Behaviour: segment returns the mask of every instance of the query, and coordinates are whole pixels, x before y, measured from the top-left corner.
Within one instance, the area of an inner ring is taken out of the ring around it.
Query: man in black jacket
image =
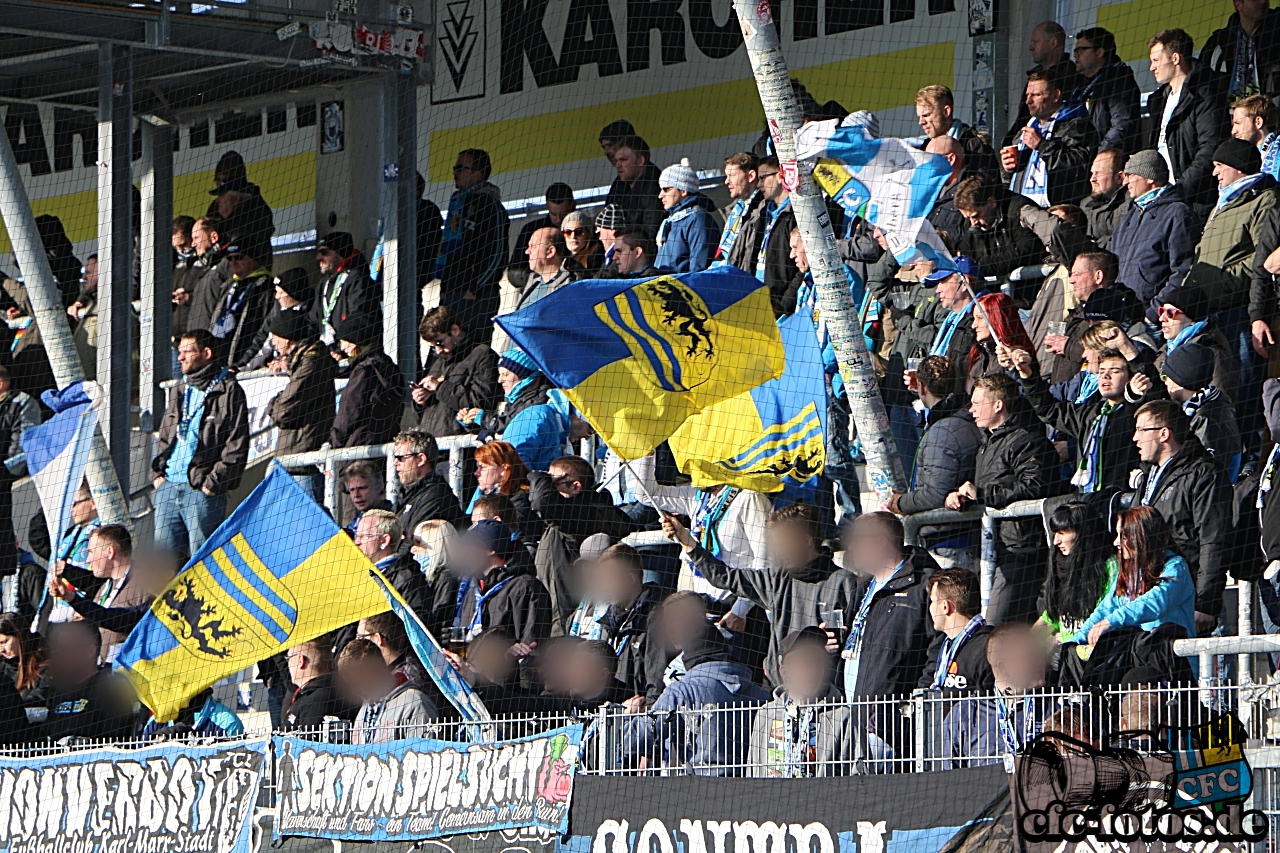
[[[421,428],[414,428],[400,433],[395,438],[394,463],[402,488],[394,508],[404,530],[412,534],[421,522],[438,519],[448,521],[460,530],[466,527],[463,511],[447,480],[435,470],[441,458],[437,442],[432,434]]]
[[[276,315],[271,325],[271,339],[274,348],[284,362],[289,378],[288,385],[268,404],[267,415],[280,431],[275,450],[276,456],[319,450],[329,437],[334,418],[335,381],[338,373],[337,365],[327,349],[318,339],[319,329],[310,317],[300,312],[286,311]],[[321,473],[313,466],[287,469],[296,482],[318,501],[322,495],[323,482]]]
[[[604,533],[617,541],[633,531],[634,525],[630,518],[614,505],[608,493],[595,491],[594,471],[587,461],[577,456],[564,456],[553,461],[546,472],[532,471],[528,476],[531,508],[545,524],[555,526],[564,534],[579,540],[596,533]]]
[[[648,144],[639,136],[623,136],[616,141],[613,153],[613,164],[619,176],[613,180],[605,203],[614,205],[624,213],[628,224],[645,227],[651,236],[656,235],[658,227],[666,217],[666,211],[658,198],[660,169],[650,161],[650,150]]]
[[[789,192],[782,182],[778,159],[772,155],[761,159],[757,169],[759,188],[764,201],[758,205],[741,229],[729,257],[729,263],[753,275],[766,284],[776,307],[799,270],[790,254],[789,236],[796,225],[794,213],[791,208]]]
[[[220,299],[231,276],[231,272],[220,245],[222,238],[220,217],[214,216],[197,220],[192,227],[192,246],[198,256],[189,279],[190,303],[186,318],[186,329],[208,328],[212,321],[214,308]]]
[[[1018,392],[1017,386],[1004,375],[981,377],[974,386],[970,410],[977,426],[987,434],[976,456],[974,481],[963,484],[946,498],[945,507],[958,510],[974,500],[992,508],[1002,509],[1017,501],[1046,498],[1056,480],[1057,454]],[[1043,582],[1048,545],[1039,516],[998,521],[996,572],[986,617],[993,626],[1008,622],[1029,622],[1037,616],[1036,597]]]
[[[455,191],[451,196],[442,239],[442,253],[436,267],[441,279],[441,304],[446,305],[462,318],[464,327],[478,328],[496,314],[499,304],[498,285],[507,259],[509,218],[501,200],[501,191],[489,181],[492,173],[492,163],[488,152],[478,149],[466,149],[458,154],[453,170]]]
[[[461,434],[466,431],[456,418],[459,410],[475,408],[489,410],[496,408],[502,397],[497,378],[498,356],[488,344],[473,340],[450,309],[439,305],[427,312],[419,326],[420,337],[432,347],[420,379],[411,389],[414,405],[420,412],[420,427],[437,437]]]
[[[1028,76],[1040,72],[1053,74],[1062,86],[1065,95],[1069,96],[1079,88],[1077,71],[1066,48],[1067,33],[1060,24],[1054,21],[1045,21],[1035,26],[1030,36],[1028,50],[1035,65],[1027,71]],[[1025,101],[1019,104],[1017,117],[1014,126],[1001,143],[1003,148],[1016,142],[1016,130],[1028,120],[1028,106]]]
[[[357,316],[339,322],[336,333],[339,347],[349,360],[348,383],[341,396],[330,434],[331,447],[338,448],[387,443],[395,436],[400,423],[404,397],[404,378],[398,366],[381,348],[381,334],[372,318]]]
[[[1117,57],[1115,35],[1100,27],[1090,27],[1077,33],[1074,52],[1075,64],[1079,77],[1078,88],[1069,96],[1071,100],[1084,104],[1100,138],[1099,150],[1117,149],[1125,153],[1133,153],[1141,148],[1141,133],[1140,93],[1132,68]]]
[[[545,586],[534,576],[513,573],[508,565],[514,550],[510,529],[502,522],[490,519],[477,522],[462,538],[461,566],[463,577],[454,624],[465,631],[469,642],[484,631],[496,627],[509,627],[515,640],[509,651],[514,657],[523,661],[538,642],[551,636],[551,601]]]
[[[134,714],[126,685],[115,679],[109,667],[98,667],[102,633],[87,621],[72,621],[50,625],[48,639],[49,657],[48,672],[54,688],[47,704],[48,714],[45,722],[31,729],[28,739],[33,741],[54,740],[70,737],[116,740],[132,736],[134,726]]]
[[[926,580],[934,628],[947,637],[940,647],[935,647],[921,675],[918,687],[933,690],[990,690],[995,684],[986,652],[987,639],[992,630],[981,614],[980,580],[976,575],[966,569],[952,568],[936,572]]]
[[[179,341],[178,356],[184,379],[171,390],[156,440],[156,454],[151,464],[155,494],[155,546],[189,556],[195,553],[226,516],[227,493],[238,486],[248,458],[249,440],[248,411],[244,392],[224,364],[215,357],[216,340],[204,328],[187,331]]]
[[[286,693],[278,725],[281,730],[316,731],[322,726],[326,717],[335,717],[348,720],[353,719],[357,708],[342,699],[334,685],[332,649],[334,638],[330,633],[291,647],[285,654],[293,690]]]
[[[256,235],[244,231],[243,226],[228,223],[226,230],[232,233],[225,250],[232,274],[230,283],[215,306],[209,328],[218,342],[218,354],[234,370],[243,369],[262,346],[256,337],[273,305],[274,280],[269,269],[262,265],[262,259],[270,255],[270,243]]]
[[[1280,13],[1270,7],[1269,0],[1234,0],[1235,11],[1229,18],[1226,26],[1213,32],[1201,50],[1200,61],[1227,78],[1229,91],[1234,100],[1256,92],[1273,98],[1280,94]]]
[[[1043,244],[1033,231],[1023,225],[1020,218],[1021,208],[1032,203],[1026,197],[1009,192],[1004,186],[985,182],[981,176],[972,176],[961,181],[954,195],[954,205],[969,222],[969,227],[958,241],[957,250],[979,266],[986,275],[1003,276],[1022,266],[1042,263],[1046,253]]]
[[[1150,506],[1156,509],[1169,525],[1175,548],[1188,562],[1197,587],[1195,614],[1197,632],[1205,636],[1212,631],[1222,610],[1222,599],[1230,559],[1232,527],[1232,489],[1223,469],[1211,459],[1197,438],[1191,434],[1189,420],[1177,403],[1169,400],[1156,400],[1145,404],[1137,410],[1133,440],[1137,446],[1141,463],[1130,499],[1132,506]]]
[[[971,174],[980,174],[995,180],[997,173],[996,157],[989,141],[972,128],[954,116],[954,94],[949,87],[942,85],[930,85],[919,90],[915,98],[915,109],[918,122],[924,132],[926,149],[929,142],[944,137],[949,137],[957,141],[961,148],[960,156]]]
[[[356,545],[401,595],[420,620],[426,623],[430,621],[433,605],[432,591],[417,561],[403,548],[404,530],[397,515],[387,510],[369,510],[363,514],[356,528],[354,539]]]
[[[336,329],[340,323],[356,319],[380,320],[380,289],[370,280],[367,262],[362,253],[356,249],[352,235],[346,232],[334,231],[323,237],[317,247],[317,260],[321,277],[316,287],[316,297],[311,308],[312,314],[322,331],[321,340],[328,345],[337,344]]]
[[[1055,204],[1076,203],[1087,191],[1089,184],[1089,168],[1098,149],[1098,134],[1083,105],[1067,103],[1063,83],[1047,71],[1035,71],[1028,76],[1025,99],[1028,109],[1027,119],[1011,131],[1013,142],[1000,150],[1002,180],[1011,180],[1011,188],[1042,208]]]
[[[649,619],[661,602],[661,591],[656,585],[643,583],[644,569],[640,554],[630,546],[618,543],[605,550],[591,569],[593,587],[610,606],[598,623],[605,629],[603,638],[612,649],[616,658],[615,678],[625,687],[623,699],[645,696],[648,686],[646,660],[649,655]]]
[[[1215,199],[1215,189],[1213,177],[1213,153],[1218,143],[1227,135],[1229,126],[1225,79],[1213,72],[1208,66],[1195,63],[1193,56],[1193,39],[1182,29],[1167,29],[1159,32],[1149,40],[1151,71],[1160,87],[1148,97],[1147,110],[1153,119],[1149,147],[1158,150],[1166,159],[1174,183],[1182,188],[1183,198],[1203,216],[1208,213]]]

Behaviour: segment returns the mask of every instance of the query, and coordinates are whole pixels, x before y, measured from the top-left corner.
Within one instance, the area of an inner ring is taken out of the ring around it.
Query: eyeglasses
[[[396,461],[412,458],[419,455],[424,455],[419,453],[409,453],[405,454],[394,454],[393,457]]]
[[[584,228],[579,228],[575,229],[569,229],[562,232],[565,236],[582,237],[587,235],[588,231]]]
[[[1158,431],[1162,430],[1166,427],[1158,426],[1149,426],[1147,427],[1135,427],[1135,432]]]
[[[1158,316],[1162,319],[1175,319],[1184,314],[1184,312],[1179,309],[1171,307],[1162,307],[1158,309]]]
[[[759,172],[757,175],[759,180],[764,180],[764,179],[778,176],[779,172],[768,172],[770,173]]]
[[[355,532],[353,539],[370,539],[379,538],[382,534],[370,532]]]
[[[1100,50],[1100,48],[1090,45],[1085,45],[1077,44],[1073,52],[1077,54],[1083,52],[1083,51]]]

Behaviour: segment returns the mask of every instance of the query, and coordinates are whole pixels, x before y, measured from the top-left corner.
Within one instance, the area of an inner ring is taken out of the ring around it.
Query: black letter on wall
[[[38,106],[29,104],[14,104],[8,107],[4,125],[18,165],[29,164],[32,176],[50,174],[51,170]]]
[[[649,68],[649,57],[650,31],[655,28],[659,30],[663,66],[685,62],[685,22],[679,11],[683,0],[627,0],[627,71],[643,70]]]
[[[82,150],[82,167],[90,167],[96,164],[97,138],[98,128],[95,114],[80,111],[57,108],[54,111],[54,170],[58,172],[68,171],[74,168],[74,137],[80,136]]]
[[[571,72],[573,81],[577,79],[579,67],[595,63],[600,77],[622,74],[623,70],[619,46],[609,7],[608,0],[572,0],[568,13],[560,60],[560,68],[566,72]],[[588,26],[591,31],[591,39],[585,37]]]

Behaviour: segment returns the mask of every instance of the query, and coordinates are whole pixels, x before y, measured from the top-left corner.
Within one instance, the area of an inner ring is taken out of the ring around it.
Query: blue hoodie
[[[502,434],[502,440],[512,444],[530,470],[545,471],[556,458],[564,455],[570,432],[570,404],[561,390],[554,389],[547,392],[547,402],[527,407],[515,415],[507,424]]]

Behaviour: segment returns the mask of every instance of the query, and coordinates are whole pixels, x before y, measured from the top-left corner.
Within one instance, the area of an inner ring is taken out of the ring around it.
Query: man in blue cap
[[[507,565],[515,549],[508,526],[495,518],[477,521],[462,537],[463,548],[460,561],[462,572],[453,627],[464,632],[468,643],[485,630],[497,627],[509,627],[515,640],[510,652],[518,659],[526,658],[538,643],[551,635],[551,599],[545,586],[534,575],[514,573]]]
[[[934,286],[940,306],[948,311],[939,324],[926,356],[946,356],[955,368],[956,392],[963,392],[968,367],[968,354],[975,341],[973,326],[974,297],[985,291],[985,284],[980,270],[972,260],[960,254],[951,262],[939,261],[934,271],[923,279]]]

